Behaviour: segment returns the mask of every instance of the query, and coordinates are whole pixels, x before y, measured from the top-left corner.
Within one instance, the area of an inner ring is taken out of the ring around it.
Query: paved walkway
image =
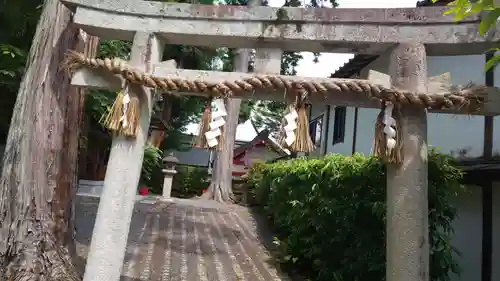
[[[136,203],[128,242],[128,246],[124,264],[122,280],[129,281],[149,280],[156,281],[269,281],[289,280],[277,271],[270,263],[270,258],[261,242],[252,221],[248,219],[251,215],[242,208],[221,206],[213,203],[187,200],[177,200],[173,202],[163,202],[155,200],[143,200]],[[80,269],[84,269],[84,260],[86,256],[97,209],[98,198],[79,197],[76,212],[77,242],[79,254],[82,258]]]

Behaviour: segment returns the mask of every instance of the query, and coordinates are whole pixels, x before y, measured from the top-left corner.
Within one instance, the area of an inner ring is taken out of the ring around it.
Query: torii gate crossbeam
[[[143,1],[82,0],[61,0],[75,11],[74,23],[88,33],[107,39],[132,40],[135,32],[155,33],[171,44],[218,47],[245,48],[277,48],[288,51],[301,51],[347,53],[379,54],[398,43],[416,39],[426,46],[427,55],[448,55],[481,54],[488,48],[495,47],[500,38],[500,33],[494,30],[484,37],[477,32],[477,25],[480,21],[480,16],[472,16],[456,23],[451,15],[442,15],[447,7],[367,9],[295,8],[254,7],[243,9],[233,6],[197,5]]]

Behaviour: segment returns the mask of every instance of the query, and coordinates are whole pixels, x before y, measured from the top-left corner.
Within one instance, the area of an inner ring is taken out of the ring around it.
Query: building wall
[[[459,154],[464,149],[469,157],[478,157],[482,155],[483,143],[484,117],[463,115],[428,113],[428,141],[429,145],[445,153]],[[452,84],[457,85],[463,85],[470,82],[484,84],[485,79],[483,69],[485,59],[483,55],[472,55],[470,56],[452,56],[428,57],[427,63],[429,76],[434,76],[447,72],[451,72]],[[359,108],[358,115],[358,123],[356,145],[356,152],[370,154],[373,142],[375,119],[379,111],[378,109]],[[354,108],[347,108],[345,139],[343,143],[333,146],[331,141],[333,132],[334,114],[330,116],[329,128],[324,130],[329,133],[326,150],[329,153],[339,153],[347,155],[352,154],[354,118]],[[361,78],[365,76],[369,68],[381,72],[388,73],[388,57],[381,57],[362,71]],[[500,153],[500,122],[496,121],[494,127],[494,135],[493,146],[494,153]],[[316,104],[311,107],[311,119],[324,112],[325,104]],[[496,86],[500,86],[500,70],[496,69],[495,74]],[[494,120],[499,120],[497,116]]]
[[[173,153],[178,159],[180,165],[199,166],[206,167],[209,165],[209,161],[215,159],[216,151],[212,152],[212,158],[210,158],[211,153],[209,149],[205,149],[193,147],[189,147],[188,149],[181,151],[168,151]],[[237,141],[235,143],[235,148],[246,143],[247,142]],[[185,144],[186,146],[190,146],[192,136],[187,136],[189,137]]]
[[[465,192],[458,195],[455,201],[460,216],[453,223],[455,233],[451,242],[461,252],[461,256],[456,256],[463,270],[461,276],[452,276],[451,281],[481,281],[481,257],[482,217],[481,188],[472,186]],[[451,153],[458,156],[460,150],[466,150],[469,157],[478,157],[482,155],[483,146],[484,116],[468,116],[448,114],[439,114],[429,113],[428,118],[428,141],[429,145],[444,153]],[[457,85],[463,85],[471,82],[485,84],[485,75],[483,71],[485,58],[481,55],[470,55],[472,56],[438,57],[428,57],[427,63],[429,76],[434,76],[447,72],[451,72],[452,84]],[[368,109],[360,108],[358,112],[357,136],[355,150],[368,156],[371,152],[373,142],[375,119],[379,111],[378,109]],[[344,143],[332,145],[334,114],[330,116],[329,128],[323,128],[328,134],[328,139],[325,143],[327,153],[339,153],[345,155],[351,155],[353,142],[354,108],[347,108],[345,136]],[[500,182],[493,189],[493,238],[493,265],[500,264],[500,220],[496,219],[500,217]],[[388,74],[388,57],[382,57],[375,61],[361,72],[361,77],[365,77],[368,69],[376,70]],[[500,153],[500,124],[499,117],[495,117],[493,148],[494,153]],[[315,118],[324,112],[325,105],[319,104],[311,106],[311,118]],[[492,280],[500,280],[500,267],[493,266]],[[496,69],[494,77],[496,87],[500,86],[500,70]]]
[[[264,146],[256,146],[246,152],[241,158],[237,158],[233,160],[233,175],[247,173],[252,166],[256,163],[266,162],[275,158],[279,157],[279,154],[271,150]]]
[[[482,218],[481,187],[469,186],[466,191],[458,195],[454,202],[458,210],[459,217],[453,223],[455,233],[452,238],[452,244],[461,252],[460,256],[454,255],[463,271],[460,277],[453,274],[450,281],[481,281],[481,275],[482,223]],[[493,257],[492,280],[500,280],[500,267],[494,265],[500,264],[500,220],[496,219],[500,217],[500,183],[497,182],[493,187]]]
[[[244,161],[246,166],[249,167],[256,163],[261,163],[269,161],[276,158],[280,156],[279,154],[271,150],[265,146],[256,146],[247,152],[243,158],[243,162]]]

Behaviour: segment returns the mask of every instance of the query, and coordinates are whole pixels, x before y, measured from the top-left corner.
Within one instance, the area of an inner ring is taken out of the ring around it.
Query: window
[[[334,128],[332,142],[333,145],[344,142],[345,134],[346,112],[347,114],[346,107],[337,106],[335,109],[334,120]]]
[[[310,121],[309,126],[309,132],[311,139],[316,147],[321,147],[322,135],[322,123],[324,115],[323,114],[319,116]]]

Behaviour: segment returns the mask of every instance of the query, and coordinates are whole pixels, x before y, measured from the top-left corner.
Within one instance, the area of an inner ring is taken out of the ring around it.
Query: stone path
[[[124,264],[122,280],[127,281],[151,280],[156,281],[271,281],[289,280],[270,264],[271,259],[260,240],[254,224],[248,220],[249,214],[241,208],[229,207],[189,200],[177,200],[173,202],[163,202],[155,200],[148,202],[143,200],[136,203],[128,242],[128,246]],[[84,260],[86,256],[97,209],[98,198],[78,197],[76,212],[77,241],[79,255],[82,259],[79,269],[84,270]]]

